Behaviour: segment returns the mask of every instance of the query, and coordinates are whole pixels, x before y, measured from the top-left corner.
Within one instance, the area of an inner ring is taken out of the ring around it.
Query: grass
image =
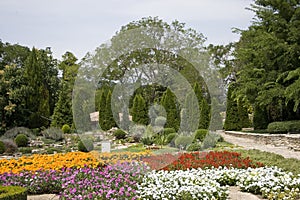
[[[300,174],[300,160],[299,160],[292,158],[284,158],[283,156],[273,153],[258,150],[252,149],[254,150],[245,150],[242,149],[238,150],[233,150],[240,153],[241,153],[243,157],[248,157],[253,160],[260,162],[268,166],[276,166],[286,171],[291,172],[295,175]]]

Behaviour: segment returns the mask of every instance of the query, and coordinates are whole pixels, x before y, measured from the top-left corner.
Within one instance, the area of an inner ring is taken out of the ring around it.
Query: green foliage
[[[201,147],[202,145],[198,143],[193,143],[189,145],[187,149],[187,151],[200,151],[201,149]]]
[[[106,102],[108,90],[106,87],[103,87],[101,90],[101,94],[99,104],[99,124],[101,128],[101,129],[105,130],[106,128],[106,114],[107,116],[106,111],[107,111],[106,109],[107,105],[106,107]]]
[[[54,154],[55,152],[58,153],[62,153],[62,150],[58,148],[50,147],[52,148],[47,148],[46,150],[47,154]]]
[[[168,135],[172,133],[176,133],[175,129],[173,128],[164,128],[163,130],[163,134],[166,135]]]
[[[68,124],[64,124],[62,127],[62,130],[64,134],[67,134],[71,132],[71,129],[69,125]]]
[[[194,142],[201,141],[199,142],[203,142],[205,138],[208,133],[208,130],[206,129],[199,129],[195,131],[194,136]]]
[[[158,116],[157,118],[156,116],[155,122],[155,126],[162,127],[164,127],[165,124],[167,119],[166,118],[162,116]]]
[[[241,126],[238,114],[238,108],[237,101],[234,99],[233,92],[235,86],[236,85],[232,84],[228,87],[227,99],[226,112],[226,117],[224,125],[224,129],[227,130],[241,130],[242,126]]]
[[[254,125],[255,128],[265,128],[269,122],[276,121],[300,120],[299,107],[299,82],[300,84],[299,68],[300,60],[299,44],[300,34],[299,36],[300,20],[299,16],[300,8],[299,1],[277,1],[261,0],[254,2],[251,10],[255,12],[257,18],[247,30],[240,31],[241,37],[239,41],[235,46],[236,48],[234,53],[236,60],[235,64],[236,68],[235,78],[238,86],[234,92],[239,96],[246,96],[248,101],[256,108],[256,115],[259,115]]]
[[[211,110],[212,114],[211,121],[209,129],[213,131],[220,130],[224,129],[223,128],[223,124],[221,114],[221,106],[217,99],[216,98],[212,98],[212,112]]]
[[[63,133],[61,129],[53,127],[51,127],[47,129],[43,131],[42,130],[42,135],[46,138],[48,139],[52,139],[56,141],[61,141],[64,137],[63,138]]]
[[[27,189],[22,187],[16,186],[0,186],[0,200],[26,200],[27,198]]]
[[[176,139],[177,133],[169,133],[166,138],[166,143],[172,145],[170,146],[174,145],[173,146],[175,145],[174,141],[175,137]]]
[[[177,104],[175,95],[172,92],[168,87],[163,96],[161,101],[161,105],[165,108],[167,115],[165,127],[168,128],[173,128],[177,131],[179,129],[180,123],[180,114],[177,108]]]
[[[178,148],[186,149],[193,141],[193,137],[184,135],[178,135],[180,136],[176,137],[175,142],[175,146]]]
[[[148,112],[148,111],[145,100],[144,99],[141,95],[137,94],[136,94],[133,101],[133,105],[131,115],[132,113],[132,120],[137,123],[140,124],[147,125],[149,123]]]
[[[118,130],[114,131],[113,135],[114,135],[116,139],[120,140],[121,139],[125,139],[126,137],[126,132],[125,131],[121,129],[116,129]]]
[[[27,146],[29,141],[28,137],[24,134],[19,134],[15,139],[15,143],[16,143],[18,147],[25,147]]]
[[[23,154],[31,154],[33,149],[35,148],[33,147],[21,147],[20,149],[19,147],[19,152],[21,152]]]
[[[89,152],[93,150],[94,148],[93,141],[90,139],[82,139],[84,140],[80,140],[78,143],[78,151],[85,152]]]
[[[0,154],[3,154],[5,151],[5,146],[3,142],[4,141],[0,141]]]
[[[4,143],[5,147],[5,153],[10,154],[12,154],[18,151],[18,148],[14,141],[10,139],[5,139],[1,141]]]
[[[269,122],[267,113],[266,109],[261,107],[257,105],[254,107],[253,120],[253,126],[255,130],[258,129],[256,130],[266,129],[268,125]]]
[[[281,134],[290,133],[300,133],[300,120],[296,121],[289,121],[277,122],[273,122],[268,125],[267,131],[272,134],[278,134],[283,133]]]
[[[202,143],[202,147],[200,147],[204,150],[205,149],[212,148],[216,147],[217,142],[222,141],[222,137],[219,135],[215,133],[211,132],[209,132],[204,139],[204,141]]]
[[[150,145],[154,144],[155,140],[153,137],[143,137],[141,140],[141,142],[145,145]]]
[[[112,94],[110,90],[109,89],[107,95],[103,94],[103,101],[101,98],[100,102],[101,106],[100,104],[99,117],[102,115],[101,118],[102,121],[100,123],[100,118],[99,118],[99,122],[102,129],[104,130],[108,130],[114,127],[116,127],[116,125],[111,108],[111,96]],[[106,96],[105,105],[104,110],[102,105],[104,101],[105,96]],[[103,113],[100,113],[100,109],[101,111]]]
[[[239,123],[242,128],[246,128],[251,126],[251,124],[248,114],[248,110],[244,101],[241,100],[243,99],[239,99],[238,102],[238,114],[237,112],[239,119]]]

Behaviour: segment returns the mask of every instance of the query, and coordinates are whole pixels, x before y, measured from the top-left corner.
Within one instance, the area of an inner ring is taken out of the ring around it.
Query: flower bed
[[[6,172],[19,173],[23,171],[53,170],[59,170],[63,168],[70,168],[74,167],[79,168],[86,166],[94,168],[99,166],[103,166],[107,164],[114,164],[118,162],[129,162],[133,160],[138,160],[138,161],[142,158],[150,155],[149,150],[144,152],[136,153],[123,152],[125,153],[105,153],[91,152],[87,153],[81,152],[72,152],[64,154],[44,155],[39,154],[35,154],[31,156],[23,156],[18,159],[14,159],[6,160],[7,159],[0,160],[0,174]]]
[[[197,169],[198,168],[214,167],[217,168],[220,166],[226,167],[243,168],[254,167],[252,168],[264,166],[263,164],[258,162],[253,161],[248,158],[242,158],[240,153],[224,151],[218,152],[211,151],[209,152],[202,152],[184,153],[175,155],[167,154],[152,156],[142,159],[143,161],[148,163],[151,168],[157,170],[161,169],[169,171],[174,170],[184,170],[193,168]]]
[[[271,199],[295,199],[300,198],[299,194],[300,188],[300,175],[295,176],[291,173],[287,173],[275,167],[260,167],[254,168],[260,165],[248,159],[242,159],[239,154],[224,152],[208,152],[202,153],[179,154],[180,165],[174,165],[174,162],[164,170],[150,170],[149,166],[142,162],[136,162],[136,161],[102,165],[86,165],[78,167],[75,165],[69,168],[62,167],[58,170],[44,170],[9,172],[0,173],[0,185],[14,185],[26,187],[29,194],[54,193],[59,194],[61,199],[104,199],[176,199],[218,199],[222,200],[228,197],[228,185],[239,186],[244,191],[262,195],[266,198]],[[171,154],[167,154],[165,161],[170,161],[175,158]],[[163,155],[150,158],[149,162],[155,158],[164,159]],[[189,159],[193,160],[198,164],[189,163]],[[187,168],[192,165],[200,168]],[[107,160],[112,161],[116,157],[110,158]],[[179,167],[181,170],[174,168]]]

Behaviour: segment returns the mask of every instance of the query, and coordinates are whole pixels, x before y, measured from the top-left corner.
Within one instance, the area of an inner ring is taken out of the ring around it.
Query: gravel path
[[[286,158],[295,158],[300,160],[300,152],[291,150],[286,147],[276,147],[272,145],[269,145],[258,143],[255,141],[251,139],[246,138],[242,138],[226,134],[225,132],[221,131],[219,132],[218,132],[224,139],[226,141],[236,145],[240,146],[244,149],[255,149],[259,150],[264,151],[275,153],[281,155]]]

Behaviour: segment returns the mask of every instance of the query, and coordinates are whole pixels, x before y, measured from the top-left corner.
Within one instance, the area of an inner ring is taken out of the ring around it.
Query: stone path
[[[262,144],[255,141],[251,139],[238,137],[226,134],[225,132],[221,131],[219,132],[218,132],[224,139],[226,141],[236,145],[240,146],[244,149],[255,149],[259,150],[264,151],[275,153],[281,155],[286,158],[295,158],[300,160],[300,152],[298,151],[294,151],[285,147],[278,147],[271,145]]]

